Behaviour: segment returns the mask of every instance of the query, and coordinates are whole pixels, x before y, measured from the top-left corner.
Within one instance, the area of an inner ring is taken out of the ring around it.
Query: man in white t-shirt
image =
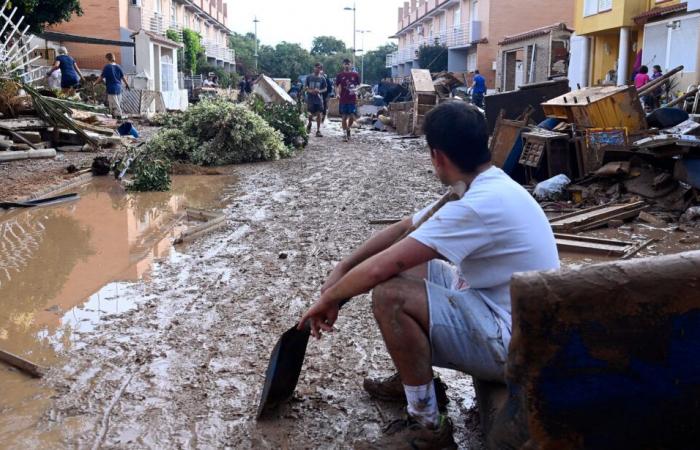
[[[394,244],[430,207],[376,234],[337,266],[321,290],[321,297],[302,318],[300,326],[310,319],[313,336],[320,337],[321,331],[331,331],[343,300],[373,290],[373,312],[398,374],[382,381],[365,380],[364,388],[375,398],[407,402],[407,417],[393,422],[379,441],[358,448],[453,448],[452,425],[439,411],[447,401],[442,384],[433,382],[432,366],[455,369],[484,380],[503,381],[511,330],[510,278],[516,272],[559,269],[559,260],[554,236],[545,214],[528,192],[490,162],[486,121],[477,108],[456,101],[443,103],[425,117],[424,128],[436,174],[446,186],[464,181],[469,188],[462,200],[450,202],[407,238]]]

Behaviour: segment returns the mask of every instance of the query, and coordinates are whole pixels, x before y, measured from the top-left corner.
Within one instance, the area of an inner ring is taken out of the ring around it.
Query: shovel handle
[[[461,181],[450,187],[449,191],[434,204],[432,208],[395,241],[394,244],[398,243],[415,231],[432,217],[444,206],[449,202],[459,200],[463,197],[467,190],[467,185]],[[339,309],[348,303],[352,299],[343,299],[339,305]],[[309,325],[307,322],[307,328]]]

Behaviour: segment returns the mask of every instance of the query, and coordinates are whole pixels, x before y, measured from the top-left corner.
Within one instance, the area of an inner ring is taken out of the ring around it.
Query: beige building
[[[228,48],[228,38],[231,32],[227,26],[228,18],[228,6],[226,0],[81,0],[81,6],[84,12],[83,16],[73,16],[70,21],[52,27],[49,31],[68,35],[95,38],[122,43],[122,45],[99,45],[66,41],[61,43],[67,47],[80,66],[89,69],[100,69],[104,63],[104,54],[109,51],[117,55],[118,62],[129,72],[135,72],[137,65],[135,47],[123,44],[133,43],[133,36],[143,30],[154,35],[154,42],[168,43],[163,41],[169,29],[179,32],[186,28],[200,33],[207,58],[211,62],[231,71],[235,70],[235,56],[233,50]]]
[[[421,45],[437,43],[446,45],[448,53],[448,71],[465,72],[478,69],[487,81],[487,86],[491,89],[495,88],[498,51],[498,43],[503,41],[506,37],[556,23],[573,23],[575,0],[409,0],[398,11],[398,31],[394,36],[398,41],[399,50],[388,56],[386,66],[392,69],[392,76],[397,77],[407,76],[412,68],[418,68],[417,52]]]

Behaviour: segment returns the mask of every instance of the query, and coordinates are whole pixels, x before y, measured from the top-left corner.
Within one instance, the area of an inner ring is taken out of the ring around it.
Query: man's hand
[[[323,294],[320,299],[303,315],[298,325],[299,330],[303,329],[308,320],[310,323],[311,333],[315,338],[320,339],[322,331],[332,332],[333,326],[337,319],[340,307],[338,302],[329,299]]]

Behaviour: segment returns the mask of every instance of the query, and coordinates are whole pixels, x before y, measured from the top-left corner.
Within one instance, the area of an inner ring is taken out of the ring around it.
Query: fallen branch
[[[18,356],[6,351],[0,350],[0,361],[10,365],[20,370],[33,377],[38,378],[42,378],[44,373],[45,369],[38,365]]]
[[[19,134],[6,127],[1,124],[0,125],[0,130],[6,131],[9,134],[15,139],[16,139],[28,145],[33,149],[37,149],[37,147],[31,142],[30,141]]]
[[[94,442],[91,450],[98,450],[101,446],[103,442],[109,427],[109,418],[112,411],[118,402],[123,393],[133,377],[133,373],[132,372],[122,384],[119,389],[115,394],[111,402],[108,406],[103,415],[101,423],[101,427],[100,432]]]

